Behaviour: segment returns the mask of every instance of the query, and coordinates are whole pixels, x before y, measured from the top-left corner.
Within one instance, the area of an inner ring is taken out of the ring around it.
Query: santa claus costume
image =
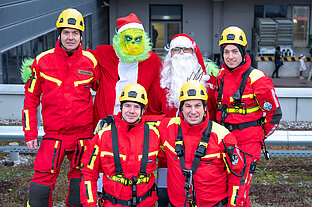
[[[216,86],[216,78],[207,74],[206,67],[201,53],[195,41],[187,34],[178,34],[172,38],[168,52],[164,60],[163,68],[159,77],[155,80],[149,93],[148,92],[149,98],[153,100],[148,106],[147,114],[166,114],[167,117],[173,117],[177,115],[179,104],[179,91],[184,83],[190,80],[197,80],[204,84],[206,88],[208,96],[207,105],[208,103],[207,109],[211,120],[214,120],[216,108],[213,92]],[[193,48],[193,54],[185,53],[182,55],[176,54],[172,57],[171,50],[178,47],[183,48]]]

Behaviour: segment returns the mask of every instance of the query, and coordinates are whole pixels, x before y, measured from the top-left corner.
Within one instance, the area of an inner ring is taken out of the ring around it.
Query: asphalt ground
[[[306,77],[304,80],[300,80],[299,77],[282,77],[280,78],[273,78],[274,87],[277,88],[312,88],[312,80],[308,82]]]

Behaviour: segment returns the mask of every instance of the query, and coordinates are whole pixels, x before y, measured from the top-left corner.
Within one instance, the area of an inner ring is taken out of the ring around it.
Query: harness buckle
[[[239,113],[239,108],[235,107],[234,110],[235,113]]]
[[[147,183],[148,181],[148,176],[146,172],[140,172],[138,178],[139,183]]]
[[[139,174],[139,178],[142,178],[147,177],[147,173],[145,172],[140,172]]]
[[[192,184],[193,174],[192,170],[188,169],[184,169],[186,170],[182,170],[182,172],[185,177],[185,190],[188,192],[191,188],[192,190]]]
[[[137,183],[138,179],[137,177],[132,177],[133,186],[134,185]]]
[[[115,197],[111,197],[111,200],[110,200],[114,206],[115,205],[117,204],[117,199]],[[104,201],[103,199],[103,203],[104,205]]]
[[[223,104],[219,105],[217,110],[220,111],[224,112],[224,110],[225,112],[227,108],[228,108],[226,104]]]
[[[132,200],[131,199],[128,203],[130,202],[130,206],[134,206],[138,205],[138,201],[137,197],[133,197]]]
[[[242,115],[246,115],[247,113],[247,109],[245,108],[241,108],[242,110]]]
[[[208,143],[200,142],[195,152],[195,154],[196,156],[201,158],[202,157],[206,154],[206,150],[207,144]]]
[[[234,129],[233,125],[232,124],[228,124],[226,127],[229,131],[233,131]]]
[[[181,144],[177,144],[175,148],[175,151],[178,157],[180,157],[184,155],[184,148]]]

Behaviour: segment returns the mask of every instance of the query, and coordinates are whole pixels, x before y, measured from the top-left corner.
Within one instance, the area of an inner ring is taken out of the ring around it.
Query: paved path
[[[299,80],[299,78],[285,78],[281,77],[283,78],[275,78],[273,79],[274,87],[279,88],[277,87],[286,88],[312,88],[312,79],[311,81],[303,80]]]

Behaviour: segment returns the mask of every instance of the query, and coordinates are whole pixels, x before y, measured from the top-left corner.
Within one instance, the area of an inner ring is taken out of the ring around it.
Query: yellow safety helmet
[[[82,14],[77,10],[75,9],[70,8],[65,10],[60,14],[56,23],[56,28],[70,28],[77,29],[83,32],[84,30],[84,22]]]
[[[219,42],[219,46],[223,45],[224,44],[237,44],[246,47],[247,50],[247,41],[246,36],[244,32],[241,28],[235,26],[231,26],[227,28],[222,32],[221,37]]]
[[[198,81],[194,80],[190,80],[192,81],[189,81],[184,84],[183,85],[180,92],[179,101],[181,102],[187,100],[193,100],[195,99],[207,101],[208,96],[205,88],[203,84]]]
[[[145,106],[147,105],[148,101],[147,94],[145,88],[141,85],[136,83],[132,83],[124,87],[123,91],[121,93],[119,100],[121,102],[131,101],[132,102],[137,102],[142,104]]]

